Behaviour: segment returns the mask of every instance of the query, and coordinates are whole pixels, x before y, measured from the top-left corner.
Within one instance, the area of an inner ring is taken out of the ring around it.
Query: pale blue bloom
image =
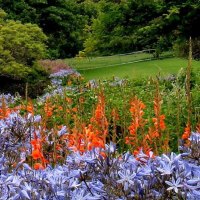
[[[176,181],[173,177],[171,183],[170,181],[166,181],[164,182],[170,186],[170,187],[166,189],[169,190],[174,190],[177,194],[178,192],[178,190],[182,187],[184,186],[181,184],[179,183],[181,183],[181,179],[179,177]]]

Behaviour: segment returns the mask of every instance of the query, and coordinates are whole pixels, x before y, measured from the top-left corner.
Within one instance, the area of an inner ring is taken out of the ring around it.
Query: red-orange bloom
[[[40,145],[41,141],[40,139],[35,139],[30,141],[32,142],[31,143],[34,149],[40,149],[41,147],[41,143]]]
[[[34,165],[34,169],[37,170],[43,170],[44,168],[44,166],[40,163],[35,163]]]
[[[34,114],[34,107],[32,103],[33,102],[29,102],[27,106],[26,105],[26,109],[29,113]]]
[[[33,159],[36,159],[34,160],[39,159],[42,157],[42,153],[37,149],[35,149],[34,151],[33,149],[32,155]]]
[[[164,130],[165,130],[166,126],[165,125],[164,118],[165,120],[165,115],[160,115],[158,120],[158,118],[154,118],[152,119],[154,123],[154,125],[156,128],[157,129],[161,128],[159,129]]]
[[[182,136],[183,141],[184,140],[188,140],[189,136],[190,138],[191,128],[189,123],[187,123],[186,128],[185,126],[184,132]]]
[[[51,117],[53,114],[53,107],[49,101],[48,98],[46,102],[45,101],[44,110],[47,117]]]

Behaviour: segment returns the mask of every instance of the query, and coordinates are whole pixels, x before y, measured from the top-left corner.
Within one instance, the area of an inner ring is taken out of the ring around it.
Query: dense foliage
[[[49,1],[43,0],[37,1],[33,1],[15,0],[13,1],[8,0],[4,1],[0,1],[0,7],[5,10],[8,14],[8,18],[21,21],[24,23],[37,23],[43,30],[47,35],[49,39],[48,41],[49,49],[49,54],[51,58],[60,57],[64,58],[76,55],[78,51],[82,49],[83,47],[84,34],[83,31],[86,25],[91,23],[91,18],[96,12],[93,5],[90,5],[90,1],[69,0]]]
[[[38,1],[10,0],[0,0],[0,7],[6,11],[9,19],[19,20],[23,22],[37,23],[49,37],[48,43],[49,47],[49,53],[50,57],[66,57],[75,56],[78,52],[83,50],[87,54],[108,54],[129,52],[146,48],[156,48],[158,52],[171,48],[174,44],[179,55],[183,55],[182,50],[179,46],[183,47],[190,36],[195,40],[199,41],[200,31],[199,33],[198,25],[200,18],[200,5],[199,1],[189,0],[178,1],[170,0],[159,0],[155,1],[151,0],[129,0],[125,1],[99,0],[72,0],[50,1],[42,0]],[[196,53],[196,58],[199,58],[199,49]]]

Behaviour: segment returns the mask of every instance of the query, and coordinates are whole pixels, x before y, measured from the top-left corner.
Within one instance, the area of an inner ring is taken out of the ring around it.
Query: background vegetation
[[[174,50],[176,56],[186,57],[188,54],[188,40],[191,35],[193,42],[193,57],[198,60],[200,56],[200,33],[198,27],[198,23],[200,20],[200,2],[197,0],[181,0],[177,1],[171,0],[90,0],[51,0],[0,0],[0,6],[1,10],[0,17],[0,58],[1,92],[10,87],[24,93],[25,87],[25,82],[29,83],[30,88],[40,88],[41,92],[48,82],[48,73],[40,67],[37,61],[46,58],[53,59],[74,57],[78,55],[80,57],[111,55],[136,51],[145,49],[154,48],[156,51],[155,55],[159,56],[163,51]],[[30,90],[30,94],[36,93]],[[41,87],[37,87],[38,82]],[[174,73],[173,69],[170,73]]]
[[[44,32],[48,37],[49,57],[54,58],[64,58],[77,55],[79,51],[83,51],[88,54],[108,54],[129,52],[153,47],[160,51],[168,49],[174,46],[175,50],[182,51],[179,46],[183,47],[190,36],[196,41],[199,41],[200,31],[199,33],[198,25],[200,18],[200,4],[198,0],[147,0],[83,0],[61,0],[57,1],[39,0],[0,0],[0,7],[8,13],[7,19],[19,20],[24,23],[30,23],[37,24]],[[196,57],[199,57],[198,53],[194,51]]]

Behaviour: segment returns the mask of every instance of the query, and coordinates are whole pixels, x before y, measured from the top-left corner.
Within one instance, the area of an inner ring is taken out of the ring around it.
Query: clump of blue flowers
[[[52,85],[57,86],[57,87],[66,84],[63,82],[68,80],[67,79],[70,75],[81,76],[80,73],[79,73],[75,70],[71,68],[67,69],[64,69],[60,70],[57,72],[51,74],[50,77]]]
[[[0,94],[0,108],[2,105],[3,100],[6,105],[14,104],[21,100],[21,96],[18,94],[17,94],[14,96],[9,93],[5,94]]]
[[[77,78],[81,77],[80,73],[75,70],[76,69],[69,68],[67,69],[62,69],[57,72],[51,74],[49,78],[51,79],[51,83],[46,90],[46,92],[42,97],[38,97],[38,101],[41,102],[45,101],[45,99],[53,96],[60,95],[61,95],[67,91],[73,92],[72,93],[77,91],[78,87],[74,84],[70,86],[71,85],[67,85],[67,82],[71,80],[69,79]]]
[[[50,165],[44,170],[34,171],[29,165],[24,162],[19,163],[13,170],[9,171],[6,165],[8,159],[3,152],[0,156],[0,199],[29,199],[33,200],[40,199],[49,199],[62,200],[66,199],[81,200],[108,200],[113,199],[120,200],[139,199],[144,200],[157,199],[200,199],[200,167],[192,161],[193,158],[191,154],[192,150],[188,148],[188,153],[177,154],[173,153],[166,155],[164,154],[160,156],[154,157],[152,151],[148,156],[141,151],[136,157],[128,152],[121,155],[118,154],[115,144],[111,143],[104,149],[95,149],[81,154],[78,152],[71,152],[62,166],[57,166],[53,169]],[[191,148],[200,139],[196,132],[191,135]],[[191,159],[186,159],[187,155]],[[2,133],[0,137],[0,141],[2,138]]]
[[[185,146],[183,143],[180,147],[180,149],[185,155],[185,160],[186,158],[189,162],[194,164],[200,166],[200,133],[197,133],[193,132],[190,136],[188,140],[190,141],[190,145],[189,146]]]

